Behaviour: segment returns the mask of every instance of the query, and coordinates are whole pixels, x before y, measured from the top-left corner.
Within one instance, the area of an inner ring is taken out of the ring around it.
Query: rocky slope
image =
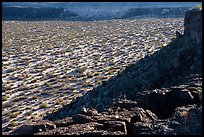
[[[78,98],[70,104],[60,109],[56,112],[43,118],[46,120],[39,121],[35,121],[25,124],[19,128],[11,132],[3,132],[3,134],[25,134],[48,135],[144,135],[151,135],[156,134],[167,135],[192,134],[190,135],[202,134],[202,78],[202,58],[201,42],[196,38],[201,36],[199,30],[193,29],[195,32],[191,33],[191,30],[185,30],[197,25],[201,28],[202,21],[201,12],[197,15],[197,10],[186,11],[184,35],[177,33],[177,38],[160,50],[149,56],[147,56],[136,63],[128,67],[121,73],[104,83],[100,86],[89,92],[82,97]],[[200,20],[196,22],[188,21],[187,19],[196,18]]]

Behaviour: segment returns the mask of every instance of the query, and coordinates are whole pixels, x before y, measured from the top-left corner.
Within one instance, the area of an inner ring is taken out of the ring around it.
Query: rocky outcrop
[[[48,120],[41,120],[43,121],[38,121],[34,122],[34,121],[29,123],[29,122],[24,124],[24,125],[17,129],[13,132],[11,133],[14,135],[24,134],[25,135],[31,135],[38,132],[50,130],[51,129],[55,129],[56,127],[56,125],[52,122]]]
[[[187,10],[186,14],[184,22],[185,22],[184,25],[185,29],[184,30],[184,36],[191,38],[194,42],[198,45],[202,44],[202,10],[197,9],[193,9],[188,11]]]

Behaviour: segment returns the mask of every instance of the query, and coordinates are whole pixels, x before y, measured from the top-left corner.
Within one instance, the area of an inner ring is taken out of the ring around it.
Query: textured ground
[[[2,126],[4,131],[8,127],[12,128],[20,125],[23,123],[32,119],[40,119],[46,114],[52,113],[64,105],[68,104],[74,99],[81,96],[109,79],[113,76],[122,71],[128,66],[134,63],[138,60],[159,50],[169,42],[175,35],[176,30],[183,32],[183,18],[172,19],[167,17],[166,19],[149,19],[127,20],[116,20],[89,22],[61,22],[57,21],[41,22],[2,21],[2,106]],[[45,103],[45,108],[39,104]]]

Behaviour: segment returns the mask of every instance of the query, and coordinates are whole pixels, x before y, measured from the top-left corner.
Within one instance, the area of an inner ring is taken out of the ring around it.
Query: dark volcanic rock
[[[75,123],[79,123],[79,124],[91,122],[97,121],[93,119],[86,115],[78,114],[77,114],[73,116],[73,119]]]
[[[185,26],[184,32],[184,36],[191,38],[196,44],[202,44],[202,10],[197,9],[193,9],[188,11],[187,10],[184,22],[184,28]]]
[[[151,128],[152,125],[148,123],[138,122],[137,122],[133,124],[129,130],[129,135],[149,135],[153,134],[153,130],[154,131],[152,127]]]
[[[58,127],[66,127],[72,124],[74,124],[74,121],[72,117],[66,117],[66,118],[54,121],[54,124]]]
[[[156,89],[153,91],[147,91],[144,93],[140,93],[143,95],[139,95],[138,100],[138,106],[145,108],[150,110],[158,116],[158,117],[163,118],[169,117],[173,113],[175,108],[180,106],[184,106],[190,104],[194,104],[198,102],[197,98],[195,93],[192,94],[190,91],[186,90],[183,91],[179,88],[171,88],[173,89],[169,89],[169,91],[166,90],[165,89],[163,93],[161,90]]]
[[[84,114],[85,114],[90,116],[99,115],[97,110],[92,108],[93,109],[88,108],[84,108],[86,107],[82,108],[81,113]]]
[[[32,135],[37,132],[50,130],[51,129],[55,129],[56,127],[56,125],[51,121],[47,120],[44,120],[35,122],[30,122],[28,123],[23,125],[11,133],[13,135]]]
[[[169,134],[176,135],[180,134],[184,134],[201,135],[202,133],[202,106],[192,105],[187,105],[189,106],[184,106],[176,108],[175,112],[172,117],[168,120],[169,124],[168,122],[169,127],[173,129],[174,130],[169,131],[168,135]]]

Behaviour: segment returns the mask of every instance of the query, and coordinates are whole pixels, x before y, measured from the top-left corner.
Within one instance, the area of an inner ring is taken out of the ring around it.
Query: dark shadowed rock
[[[126,100],[120,100],[116,102],[113,103],[112,106],[117,107],[128,109],[128,110],[136,106],[137,106],[137,102],[136,101],[128,100],[124,99]]]
[[[173,113],[175,108],[180,106],[184,106],[190,104],[195,104],[197,101],[196,96],[198,96],[194,93],[193,95],[190,91],[186,90],[184,90],[184,91],[179,88],[171,88],[167,93],[165,89],[164,91],[166,92],[157,92],[157,90],[152,91],[148,91],[144,92],[146,94],[141,95],[139,100],[138,101],[138,105],[143,108],[149,109],[159,117],[162,118],[168,117]]]
[[[104,120],[106,121],[99,121],[100,123],[104,125],[104,129],[111,131],[120,131],[125,133],[126,134],[127,134],[126,123],[122,121],[110,121]]]
[[[190,135],[202,135],[202,106],[194,105],[187,105],[189,106],[184,106],[176,108],[174,113],[171,118],[168,119],[168,122],[164,123],[169,126],[172,130],[167,131],[166,134],[175,135],[185,135],[183,134]]]
[[[191,92],[187,91],[182,91],[179,89],[176,89],[172,90],[170,93],[169,91],[169,95],[166,96],[169,96],[167,102],[166,106],[169,106],[167,107],[166,107],[164,113],[163,111],[163,115],[168,117],[173,113],[175,108],[177,107],[184,106],[189,104],[193,104],[197,102],[194,99],[193,94],[192,96]]]
[[[66,117],[66,118],[54,121],[53,121],[57,127],[66,127],[72,124],[74,124],[74,121],[72,117]]]
[[[74,122],[77,123],[85,123],[97,121],[86,115],[78,114],[76,115],[75,115],[72,117]]]
[[[153,126],[149,123],[137,122],[133,124],[129,129],[129,134],[132,135],[149,135],[153,134],[153,130],[154,131],[152,127],[150,126]]]
[[[90,116],[99,115],[97,110],[92,108],[90,109],[91,108],[87,108],[83,107],[81,111],[81,114],[85,114]]]
[[[159,92],[156,90],[152,91],[150,91],[144,92],[146,93],[142,95],[138,101],[138,105],[143,108],[149,109],[150,110],[158,116],[162,116],[164,111],[166,107],[167,101],[168,100],[165,92],[161,92],[161,91]]]
[[[30,122],[25,124],[15,130],[10,134],[15,135],[32,135],[37,132],[50,130],[51,129],[55,129],[56,127],[56,126],[52,121],[44,120],[40,120],[42,121]]]
[[[191,9],[193,10],[186,11],[186,13],[184,23],[184,28],[185,26],[184,32],[184,36],[191,38],[197,45],[202,44],[202,10],[196,9]]]

